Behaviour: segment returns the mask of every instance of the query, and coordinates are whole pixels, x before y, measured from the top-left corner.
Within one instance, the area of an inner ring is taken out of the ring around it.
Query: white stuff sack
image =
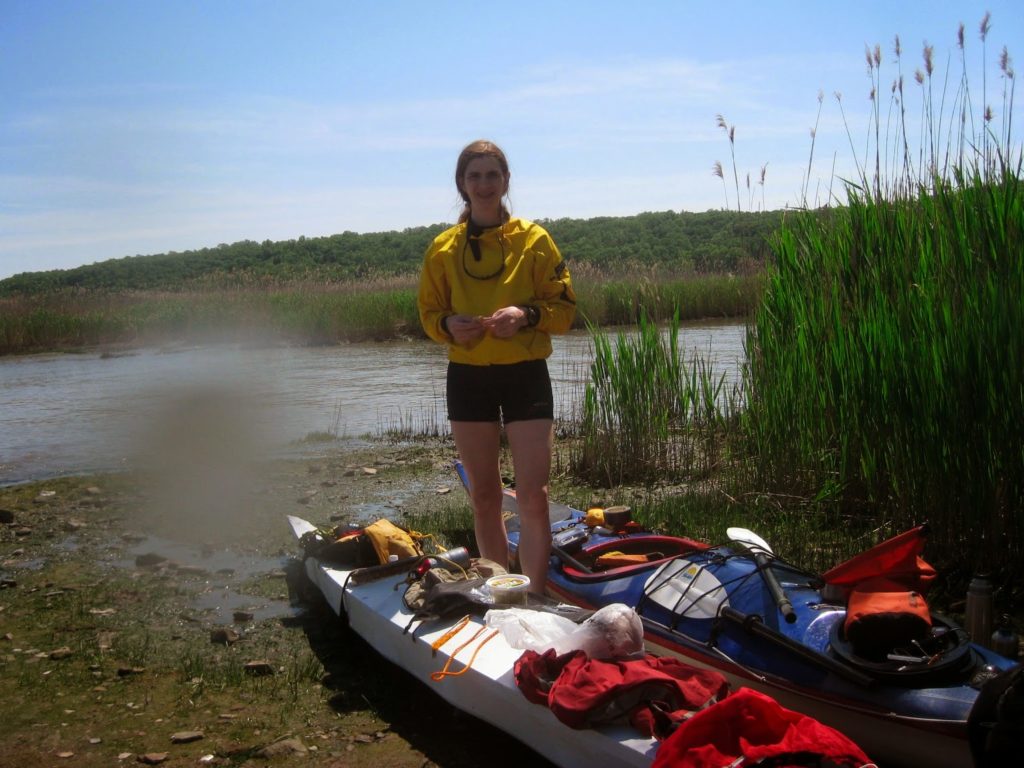
[[[488,611],[484,619],[487,626],[498,630],[511,647],[541,653],[553,648],[558,655],[582,649],[589,658],[603,659],[640,657],[644,654],[642,622],[636,611],[620,602],[603,607],[579,625],[564,617],[546,612],[520,608],[494,609]]]
[[[622,603],[613,603],[601,608],[578,626],[572,636],[573,650],[578,649],[585,651],[589,658],[599,659],[626,658],[638,658],[644,655],[643,627],[641,619],[634,609]]]

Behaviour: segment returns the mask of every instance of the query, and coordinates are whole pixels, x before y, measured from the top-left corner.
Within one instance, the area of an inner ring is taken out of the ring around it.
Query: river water
[[[205,442],[217,441],[228,449],[287,455],[321,453],[328,443],[303,440],[315,432],[351,441],[392,428],[446,430],[444,400],[444,349],[423,340],[310,348],[296,347],[210,346],[164,350],[150,349],[108,358],[97,353],[36,355],[0,359],[0,485],[57,476],[131,467],[142,455],[153,461],[153,445],[189,446],[201,434]],[[702,323],[681,328],[679,344],[686,357],[700,356],[731,384],[738,379],[744,358],[744,325],[732,323]],[[571,416],[588,375],[594,349],[589,333],[574,333],[557,338],[549,365],[555,390],[557,416]]]

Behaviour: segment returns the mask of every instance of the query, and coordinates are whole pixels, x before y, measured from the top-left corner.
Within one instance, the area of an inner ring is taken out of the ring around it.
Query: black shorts
[[[480,366],[449,362],[447,372],[447,401],[449,420],[454,421],[493,422],[501,421],[506,422],[537,419],[553,419],[553,392],[546,362],[542,359],[511,364]]]

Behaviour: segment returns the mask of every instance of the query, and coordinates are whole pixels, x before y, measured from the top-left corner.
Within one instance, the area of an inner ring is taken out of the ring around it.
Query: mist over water
[[[66,474],[146,467],[157,477],[173,478],[166,492],[178,507],[189,489],[198,496],[188,501],[201,510],[203,489],[215,473],[219,489],[227,482],[245,487],[253,458],[322,453],[324,443],[298,442],[312,433],[327,433],[348,441],[392,427],[446,428],[444,400],[445,353],[441,345],[414,341],[313,348],[210,346],[165,351],[141,350],[126,356],[103,358],[97,353],[0,358],[0,485]],[[687,358],[699,354],[730,384],[738,379],[744,358],[742,323],[688,325],[680,331],[680,346]],[[590,334],[575,333],[555,339],[555,352],[549,361],[559,416],[571,415],[587,378],[593,354]]]

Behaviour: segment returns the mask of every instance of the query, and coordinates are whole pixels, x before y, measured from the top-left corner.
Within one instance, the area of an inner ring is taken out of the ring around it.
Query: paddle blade
[[[752,551],[760,551],[769,555],[773,554],[773,550],[767,542],[755,533],[745,528],[739,527],[729,527],[726,532],[729,539],[742,544]]]

